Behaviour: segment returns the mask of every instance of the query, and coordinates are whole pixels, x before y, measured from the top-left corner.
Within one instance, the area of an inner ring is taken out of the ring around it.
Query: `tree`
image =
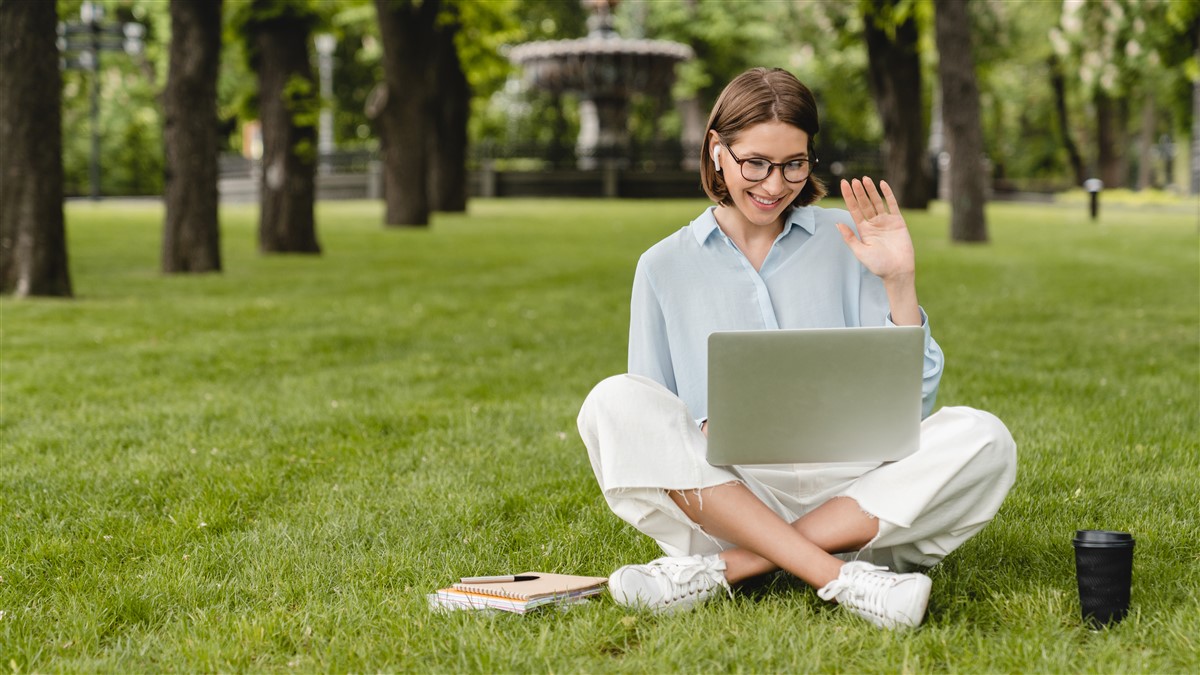
[[[1080,187],[1087,178],[1082,157],[1074,140],[1070,123],[1067,103],[1066,84],[1061,61],[1056,55],[1052,55],[1048,61],[1051,77],[1051,85],[1054,93],[1055,107],[1059,132],[1062,138],[1063,147],[1067,153],[1075,185]]]
[[[309,51],[312,29],[318,17],[306,0],[254,0],[238,6],[240,14],[235,23],[242,28],[251,67],[257,72],[259,87],[258,102],[263,144],[259,249],[265,253],[319,253],[314,216],[316,148],[316,130],[319,114],[319,101]]]
[[[219,271],[221,267],[218,219],[218,121],[216,111],[216,88],[221,46],[221,0],[170,0],[172,33],[168,78],[163,97],[165,117],[164,141],[166,173],[165,184],[165,218],[161,265],[165,273]]]
[[[971,29],[966,0],[940,0],[936,3],[935,31],[938,54],[938,70],[942,95],[942,112],[949,157],[949,194],[951,205],[951,240],[985,242],[988,238],[984,209],[987,175],[983,167],[983,137],[980,116],[979,93],[971,44]]]
[[[0,208],[0,292],[24,296],[71,296],[63,207],[63,185],[61,115],[61,80],[56,42],[57,9],[54,2],[28,2],[20,0],[0,0],[0,101]]]
[[[1200,2],[1179,2],[1169,4],[1166,9],[1166,22],[1170,28],[1165,37],[1157,46],[1157,50],[1166,66],[1168,72],[1176,73],[1180,80],[1180,90],[1182,95],[1178,97],[1179,118],[1183,120],[1190,118],[1190,170],[1189,185],[1191,194],[1200,196]]]
[[[1117,97],[1105,89],[1096,89],[1093,93],[1093,103],[1097,128],[1096,136],[1097,154],[1100,176],[1105,186],[1112,188],[1127,186],[1126,172],[1127,168],[1124,137],[1129,115],[1128,100],[1123,97]]]
[[[930,196],[930,180],[926,154],[927,134],[924,113],[921,67],[918,46],[919,35],[912,0],[861,0],[865,41],[867,46],[869,81],[883,128],[886,177],[893,189],[902,208],[927,209]]]
[[[1193,115],[1191,131],[1190,160],[1190,192],[1194,195],[1200,195],[1200,74],[1197,74],[1193,82],[1192,91],[1192,107]],[[1200,67],[1200,20],[1198,20],[1194,31],[1195,39],[1195,63]]]
[[[471,89],[459,58],[456,36],[462,27],[458,6],[449,5],[439,21],[433,37],[434,51],[431,72],[434,87],[431,108],[433,133],[428,135],[429,181],[428,185],[431,210],[446,212],[465,212],[467,203],[467,184],[466,157],[468,142],[468,124],[470,113]]]
[[[1179,122],[1168,122],[1182,130],[1186,107],[1171,105],[1187,76],[1188,45],[1191,41],[1197,15],[1196,2],[1164,2],[1160,0],[1104,0],[1100,2],[1064,0],[1059,21],[1047,34],[1056,52],[1068,68],[1075,71],[1082,96],[1090,102],[1094,125],[1096,167],[1106,187],[1121,187],[1130,184],[1130,156],[1151,160],[1153,154],[1150,148],[1156,134],[1139,130],[1142,147],[1134,154],[1125,150],[1135,144],[1128,125],[1133,112],[1143,121],[1139,126],[1158,130],[1158,118],[1175,117]],[[1152,110],[1131,110],[1130,103],[1154,101]]]
[[[441,7],[441,0],[375,0],[384,52],[385,98],[378,110],[378,126],[381,137],[385,176],[386,225],[426,226],[431,208],[428,189],[430,120],[434,93],[428,66],[428,54],[435,52],[436,23]]]

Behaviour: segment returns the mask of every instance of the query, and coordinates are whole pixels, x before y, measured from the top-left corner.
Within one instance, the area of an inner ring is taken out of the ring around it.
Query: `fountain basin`
[[[692,49],[686,45],[667,41],[590,36],[582,39],[534,42],[515,46],[509,51],[509,59],[523,68],[527,83],[534,87],[554,93],[570,93],[579,95],[585,99],[616,98],[628,99],[632,94],[653,94],[668,96],[674,77],[674,64],[694,57]]]

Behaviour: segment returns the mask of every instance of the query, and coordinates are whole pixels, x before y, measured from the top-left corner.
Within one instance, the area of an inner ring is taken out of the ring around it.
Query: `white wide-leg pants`
[[[705,460],[706,439],[681,399],[655,381],[636,375],[618,375],[600,382],[584,401],[577,423],[604,498],[615,514],[658,542],[668,556],[711,554],[733,546],[704,533],[668,496],[666,490],[687,490],[700,498],[699,489],[735,482],[743,483],[778,515],[790,523],[838,495],[853,498],[864,511],[879,520],[879,535],[861,551],[846,556],[903,571],[932,566],[980,530],[994,517],[1016,477],[1016,446],[1004,423],[989,413],[965,407],[942,408],[922,422],[919,451],[897,462],[776,465],[717,467]]]

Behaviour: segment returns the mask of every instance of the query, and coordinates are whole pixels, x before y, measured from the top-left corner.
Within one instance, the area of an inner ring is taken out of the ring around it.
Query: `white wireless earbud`
[[[720,145],[715,145],[712,150],[712,158],[717,172],[721,172],[722,170],[719,159],[720,151]]]

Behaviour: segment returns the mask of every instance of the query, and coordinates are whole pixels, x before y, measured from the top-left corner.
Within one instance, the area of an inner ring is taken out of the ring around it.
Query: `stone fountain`
[[[576,146],[579,168],[585,169],[627,164],[629,147],[628,111],[630,98],[636,93],[668,97],[674,80],[674,64],[694,57],[692,49],[686,45],[669,41],[621,38],[614,30],[612,13],[620,0],[582,0],[592,13],[588,20],[588,35],[582,39],[533,42],[515,46],[509,51],[509,59],[523,68],[525,80],[531,86],[557,94],[568,93],[579,97],[580,130]]]

